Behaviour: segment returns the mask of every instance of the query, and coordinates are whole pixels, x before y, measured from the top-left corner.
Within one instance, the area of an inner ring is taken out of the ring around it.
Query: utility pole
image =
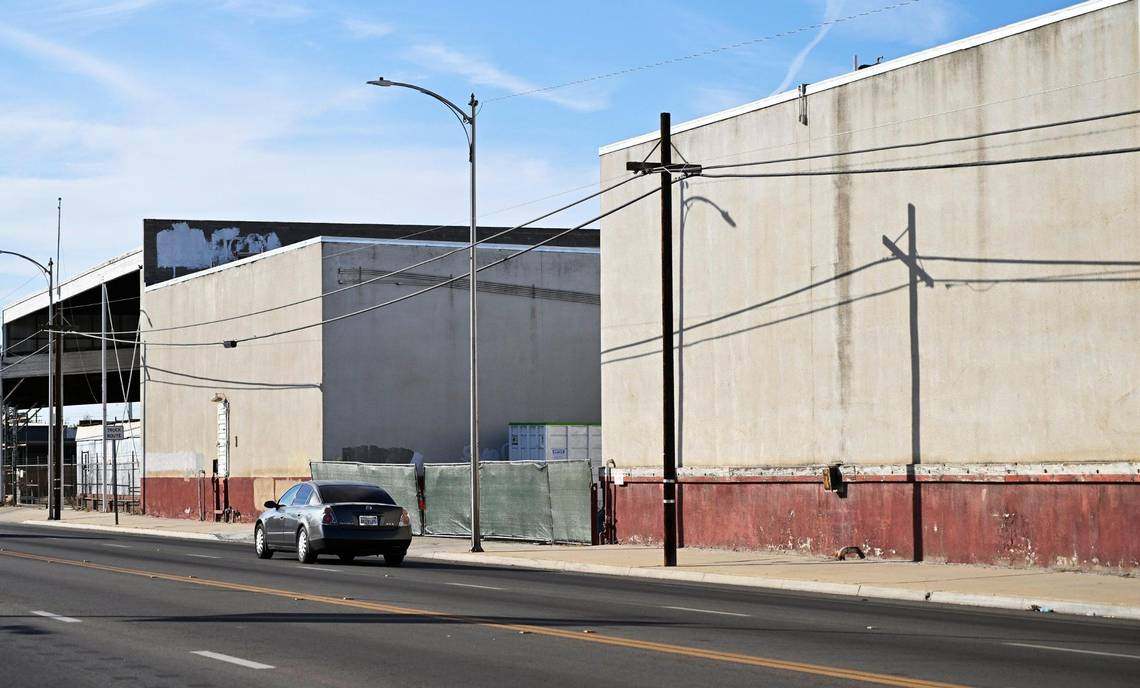
[[[66,448],[63,430],[62,377],[62,339],[59,333],[60,327],[60,308],[56,308],[54,314],[53,331],[49,336],[53,342],[53,358],[54,378],[51,384],[55,387],[54,400],[54,418],[50,432],[57,439],[55,456],[50,461],[49,472],[51,476],[49,488],[51,493],[49,513],[49,520],[60,520],[63,494],[62,486],[63,480],[63,458]]]
[[[627,162],[627,170],[644,173],[659,171],[661,184],[661,251],[662,377],[663,524],[664,562],[665,567],[677,566],[676,452],[673,336],[673,297],[672,186],[674,173],[696,174],[701,171],[701,166],[690,164],[674,165],[672,161],[671,122],[670,113],[660,113],[660,162]]]
[[[58,333],[62,328],[62,304],[58,305],[55,316],[58,326],[51,328],[57,332],[49,336],[55,339],[54,360],[56,394],[54,399],[56,412],[55,423],[52,430],[56,433],[58,441],[54,471],[54,480],[50,486],[54,495],[53,508],[49,520],[61,520],[64,478],[63,472],[66,443],[63,410],[62,347],[62,336]],[[55,284],[57,301],[62,301],[61,241],[62,225],[61,217],[62,211],[62,197],[57,197],[57,253],[55,267],[56,275]]]
[[[99,465],[99,478],[97,482],[100,488],[100,498],[101,506],[100,511],[106,512],[107,508],[106,483],[106,476],[108,443],[106,430],[107,426],[107,321],[108,297],[105,281],[101,286],[101,391],[102,413],[102,435],[103,439]]]
[[[476,118],[478,102],[472,92],[469,102],[470,114],[468,119],[470,136],[469,147],[470,175],[470,241],[471,247],[469,252],[470,344],[470,435],[471,457],[471,552],[482,552],[481,539],[479,473],[479,434],[477,320],[477,291],[476,287],[477,269],[476,166]]]

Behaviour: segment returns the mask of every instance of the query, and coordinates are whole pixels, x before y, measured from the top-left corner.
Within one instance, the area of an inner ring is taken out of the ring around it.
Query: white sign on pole
[[[104,427],[104,435],[106,440],[111,441],[120,441],[125,439],[124,428],[122,425],[108,425]]]

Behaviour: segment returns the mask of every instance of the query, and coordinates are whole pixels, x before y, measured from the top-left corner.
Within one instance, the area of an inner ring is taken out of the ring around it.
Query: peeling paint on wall
[[[161,268],[173,269],[175,277],[180,269],[197,270],[224,264],[240,258],[281,247],[282,243],[275,232],[242,234],[240,229],[235,226],[211,230],[208,239],[204,230],[192,227],[186,222],[176,222],[168,229],[156,233],[156,265]]]

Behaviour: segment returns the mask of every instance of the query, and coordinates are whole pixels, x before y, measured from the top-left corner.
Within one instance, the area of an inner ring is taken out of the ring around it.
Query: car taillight
[[[402,509],[402,511],[399,523],[400,526],[410,526],[410,515],[406,509]]]
[[[335,522],[335,518],[331,507],[326,507],[323,513],[322,520],[322,524],[331,524]]]

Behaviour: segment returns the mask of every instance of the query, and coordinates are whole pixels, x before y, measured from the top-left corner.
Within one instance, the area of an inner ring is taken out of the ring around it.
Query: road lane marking
[[[216,556],[199,554],[187,553],[186,556],[191,557],[207,559],[219,559],[222,557]]]
[[[297,601],[301,600],[364,610],[462,623],[577,641],[714,661],[905,688],[964,688],[960,685],[922,679],[735,653],[594,633],[586,634],[581,631],[534,625],[505,623],[488,618],[447,613],[361,600],[346,600],[336,597],[208,579],[194,578],[190,576],[72,560],[4,549],[0,551],[0,556],[36,561],[213,588],[254,593]]]
[[[121,544],[111,543],[104,543],[104,547],[122,548],[127,549],[131,548],[131,546]]]
[[[1127,654],[1069,648],[1023,643],[1006,642],[1005,645],[1018,647],[1049,650],[1063,652],[1076,653],[1092,655],[1134,659],[1140,660],[1140,655],[1133,655]]]
[[[705,609],[692,608],[677,606],[664,606],[662,608],[682,611],[721,615],[741,617],[749,617],[749,614]]]
[[[60,615],[47,611],[37,610],[31,612],[32,614],[65,623],[80,623],[80,619]]]
[[[191,651],[192,654],[257,670],[274,669],[274,666],[219,653],[204,650],[202,651]]]
[[[445,585],[461,587],[473,588],[482,589],[497,590],[501,591],[505,588],[490,586],[473,584],[469,584],[452,582],[444,582]]]
[[[304,569],[307,570],[311,570],[340,573],[341,571],[336,569],[326,568],[314,566],[305,566]]]

